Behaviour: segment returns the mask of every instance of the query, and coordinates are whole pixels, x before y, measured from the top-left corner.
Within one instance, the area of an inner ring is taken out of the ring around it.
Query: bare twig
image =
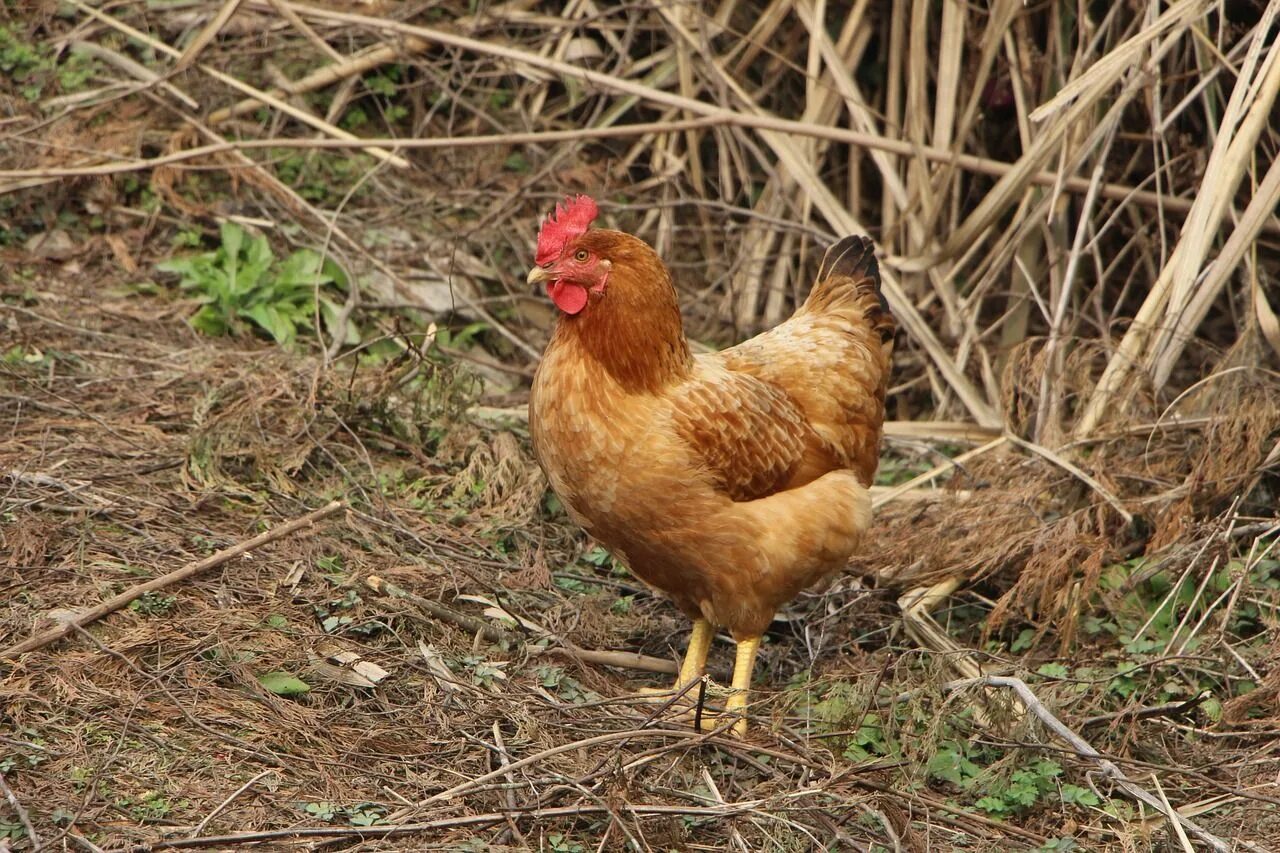
[[[1166,717],[1182,717],[1187,715],[1210,697],[1211,693],[1206,690],[1184,701],[1167,703],[1149,707],[1135,707],[1088,717],[1080,723],[1082,729],[1122,720],[1142,720]]]
[[[726,123],[763,130],[772,130],[857,145],[894,154],[904,158],[923,158],[932,162],[947,163],[972,172],[1000,177],[1017,168],[1017,164],[1004,163],[951,150],[920,146],[881,135],[761,115],[749,115],[666,92],[495,42],[489,43],[457,34],[370,16],[331,10],[285,0],[278,1],[285,2],[299,14],[325,20],[357,24],[384,31],[393,31],[486,54],[498,56],[558,74],[576,76],[597,85],[602,85],[668,105],[688,110],[692,115],[721,116]],[[1173,198],[1104,182],[1096,190],[1103,198],[1127,200],[1176,212],[1188,212],[1194,200]],[[1059,188],[1078,194],[1088,193],[1092,180],[1078,177],[1065,178],[1057,172],[1039,171],[1031,174],[1030,182],[1038,185]],[[1272,217],[1270,230],[1280,234],[1280,221]],[[247,0],[255,6],[270,0]]]
[[[269,768],[258,773],[238,788],[205,816],[191,832],[190,837],[194,838],[199,836],[210,821],[229,806],[233,801],[259,781],[266,776],[278,772],[273,768]]]
[[[33,851],[37,853],[42,849],[43,845],[31,822],[29,814],[7,782],[2,772],[0,774],[0,790],[3,794],[6,801],[16,814],[31,843]]]
[[[1116,496],[1093,477],[1059,454],[1040,445],[1030,442],[1010,433],[1008,439],[1019,446],[1033,452],[1067,471],[1090,487],[1096,492],[1129,524],[1133,524],[1133,516],[1123,505]]]
[[[212,847],[230,848],[255,842],[300,839],[344,838],[366,840],[412,835],[448,828],[500,823],[515,813],[507,811],[453,817],[418,823],[368,827],[300,827],[291,829],[251,832],[192,839],[170,840],[132,847],[135,852]],[[535,821],[582,815],[607,814],[611,809],[634,816],[663,815],[706,817],[727,817],[749,811],[760,806],[760,800],[721,806],[676,806],[660,804],[624,804],[617,806],[583,804],[522,811],[518,817]]]
[[[451,623],[473,634],[479,634],[490,642],[504,644],[513,647],[523,645],[522,638],[482,620],[459,612],[439,602],[415,594],[376,575],[371,575],[365,578],[365,584],[374,591],[410,602],[438,619]]]
[[[357,141],[357,136],[304,111],[300,110],[273,96],[201,62],[197,67],[205,74],[230,87],[333,137],[349,141]],[[78,0],[69,0],[76,8],[109,26],[171,57],[180,58],[182,53],[166,44]],[[385,148],[368,145],[362,142],[360,146],[365,152],[400,168],[408,168],[409,163],[400,156],[388,152]]]
[[[179,57],[172,69],[176,72],[180,72],[191,66],[199,55],[218,34],[235,13],[240,5],[241,0],[224,0],[217,14],[213,16],[206,26],[191,40],[186,49]]]

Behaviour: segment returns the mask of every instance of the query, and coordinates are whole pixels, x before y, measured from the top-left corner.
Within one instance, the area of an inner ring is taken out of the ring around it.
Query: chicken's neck
[[[554,333],[553,344],[576,350],[585,358],[595,362],[626,391],[636,393],[655,393],[687,376],[693,367],[693,360],[684,332],[674,287],[665,269],[645,274],[618,266],[612,272],[605,297],[580,316],[562,316]]]

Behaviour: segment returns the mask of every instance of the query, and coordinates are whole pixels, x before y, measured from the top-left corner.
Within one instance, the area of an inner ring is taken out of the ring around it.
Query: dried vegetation
[[[0,646],[0,846],[123,850],[294,844],[362,849],[1265,849],[1277,836],[1280,713],[1280,307],[1279,3],[854,2],[751,0],[700,3],[414,3],[314,6],[285,0],[17,3],[0,4]],[[691,337],[715,347],[784,319],[829,240],[852,231],[874,234],[900,335],[874,546],[831,588],[796,601],[771,631],[749,741],[693,732],[626,696],[672,669],[681,620],[581,537],[548,494],[527,449],[522,401],[552,316],[522,284],[539,215],[566,191],[595,194],[607,222],[650,239],[677,273]],[[14,649],[106,600],[203,558],[218,565],[155,589],[35,650]],[[344,511],[241,553],[215,555],[337,499]],[[205,255],[182,285],[157,264]]]

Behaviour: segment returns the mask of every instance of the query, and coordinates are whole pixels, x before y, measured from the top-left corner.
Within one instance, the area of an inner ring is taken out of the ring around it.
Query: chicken
[[[868,238],[849,236],[829,248],[807,300],[786,323],[730,349],[694,356],[684,334],[673,278],[652,248],[633,235],[590,227],[598,207],[588,196],[566,199],[541,225],[529,284],[543,284],[561,314],[531,387],[530,428],[537,459],[569,516],[643,581],[667,595],[693,622],[692,634],[675,686],[680,691],[702,677],[715,628],[726,628],[738,646],[727,710],[740,737],[746,730],[747,693],[761,637],[780,605],[845,566],[869,528],[871,513],[869,489],[877,466],[895,322],[881,293],[873,245]]]

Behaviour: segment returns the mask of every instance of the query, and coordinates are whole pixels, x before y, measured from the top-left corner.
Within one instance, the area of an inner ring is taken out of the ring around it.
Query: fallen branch
[[[192,838],[198,837],[210,821],[228,807],[238,797],[266,776],[277,772],[276,768],[269,768],[257,774],[238,788],[203,818],[191,833]]]
[[[136,585],[50,630],[0,651],[0,660],[15,658],[19,655],[39,649],[64,637],[126,606],[146,593],[163,589],[223,564],[254,549],[289,535],[337,512],[346,506],[342,501],[334,501],[323,507],[193,563],[144,583]]]
[[[0,180],[19,180],[110,175],[146,170],[223,153],[259,149],[312,149],[343,150],[368,147],[370,140],[324,139],[305,139],[277,137],[268,139],[223,141],[146,158],[128,158],[108,163],[79,166],[0,170]],[[372,139],[373,142],[396,146],[406,150],[482,147],[500,145],[545,144],[638,136],[713,127],[726,124],[720,117],[671,121],[554,131],[486,135],[467,137],[437,137],[422,139]],[[0,194],[18,190],[25,186],[7,184],[0,187]]]
[[[1006,437],[1015,444],[1042,457],[1048,461],[1060,467],[1086,484],[1107,502],[1129,525],[1133,525],[1133,516],[1124,507],[1120,500],[1093,477],[1057,453],[1037,444],[1025,440],[1011,433],[1007,433]]]
[[[206,64],[199,63],[195,66],[205,74],[234,89],[298,120],[331,137],[348,141],[359,141],[357,136],[294,107],[272,95],[247,84]],[[138,40],[157,51],[179,60],[183,57],[182,52],[78,0],[70,0],[71,4],[86,14],[131,38]],[[410,167],[407,160],[380,147],[361,145],[362,150],[378,159],[404,169]]]
[[[490,642],[507,645],[513,647],[523,645],[523,639],[512,633],[474,617],[459,612],[441,603],[413,593],[376,575],[369,575],[365,580],[366,586],[379,593],[410,602],[436,618],[453,624],[473,634],[479,634]]]
[[[115,67],[145,84],[157,86],[182,102],[191,110],[199,110],[200,103],[153,71],[120,53],[86,40],[76,40],[69,45],[72,53],[97,59]]]
[[[900,156],[946,164],[976,173],[1000,177],[1019,168],[1020,164],[1003,162],[942,148],[923,146],[907,141],[830,125],[738,112],[615,76],[497,42],[487,42],[459,34],[387,19],[323,8],[286,0],[279,0],[303,17],[367,27],[376,31],[396,33],[508,60],[541,72],[578,79],[656,103],[685,110],[691,115],[719,117],[727,124],[761,130],[768,130],[860,146]],[[1104,182],[1098,189],[1100,195],[1111,200],[1131,202],[1179,213],[1189,212],[1195,200]],[[1077,176],[1063,176],[1054,171],[1032,171],[1027,180],[1032,184],[1083,194],[1089,191],[1090,180]],[[1268,219],[1267,231],[1280,234],[1280,220],[1273,216]],[[269,0],[248,0],[251,7],[268,8]]]
[[[1237,848],[1182,815],[1160,798],[1130,780],[1116,764],[1103,756],[1091,745],[1052,714],[1022,679],[1006,676],[984,676],[948,684],[955,688],[978,685],[1010,689],[1016,694],[1023,705],[1051,731],[1070,746],[1075,753],[1094,762],[1104,775],[1110,778],[1128,795],[1161,813],[1174,825],[1192,834],[1215,851],[1226,853]],[[1246,849],[1256,849],[1251,845],[1244,845]]]
[[[945,473],[954,468],[960,468],[966,462],[1001,446],[1008,440],[1008,436],[1000,435],[980,446],[964,453],[953,459],[949,459],[930,470],[896,486],[890,488],[874,497],[872,503],[873,509],[877,509]],[[890,433],[886,427],[885,433]]]

